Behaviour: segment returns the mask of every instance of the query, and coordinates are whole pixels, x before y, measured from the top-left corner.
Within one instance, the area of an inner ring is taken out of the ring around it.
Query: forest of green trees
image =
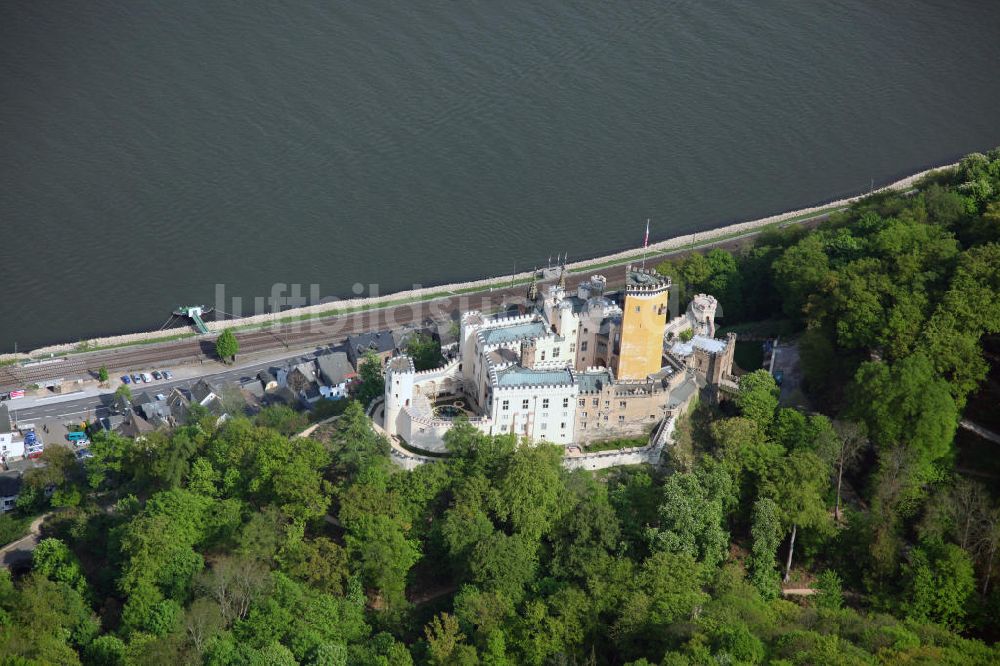
[[[380,664],[983,664],[1000,662],[995,552],[1000,544],[1000,499],[997,486],[957,472],[954,440],[958,420],[989,371],[982,340],[1000,332],[1000,150],[925,179],[914,193],[878,193],[810,231],[794,227],[768,232],[737,254],[714,250],[660,266],[688,294],[706,291],[719,297],[727,324],[768,321],[799,340],[811,412],[779,406],[776,382],[763,369],[743,375],[736,399],[715,405],[703,400],[682,420],[664,466],[568,472],[558,446],[521,446],[512,436],[486,437],[466,423],[448,434],[449,458],[405,472],[392,464],[387,443],[373,432],[359,402],[352,402],[338,421],[309,438],[292,437],[306,418],[282,407],[223,422],[197,411],[186,426],[136,442],[113,435],[95,437],[84,468],[67,449],[46,449],[47,467],[28,473],[18,509],[26,515],[52,509],[30,571],[0,574],[0,652],[4,664]]]

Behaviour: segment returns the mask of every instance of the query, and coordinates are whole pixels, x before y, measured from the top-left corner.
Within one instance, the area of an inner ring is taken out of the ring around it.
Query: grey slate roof
[[[320,375],[326,385],[333,386],[339,385],[355,373],[354,369],[349,360],[346,353],[342,352],[335,352],[330,354],[325,354],[317,356],[317,363]]]
[[[603,372],[583,373],[575,375],[580,389],[580,393],[596,393],[601,391],[604,386],[610,385],[613,381],[610,372],[604,370]]]
[[[696,382],[689,380],[682,383],[671,392],[669,397],[667,407],[671,409],[675,408],[684,403],[698,388]]]
[[[392,351],[395,347],[395,341],[393,335],[388,331],[379,331],[377,332],[370,332],[349,336],[348,341],[349,347],[357,351],[361,356],[370,349],[379,352],[387,352]]]
[[[484,345],[489,345],[507,343],[525,339],[540,337],[544,336],[548,331],[546,324],[540,321],[533,321],[502,327],[485,329],[481,333]]]
[[[498,386],[505,387],[547,385],[569,385],[573,383],[573,374],[568,370],[549,370],[527,369],[520,366],[513,366],[497,372]]]
[[[13,497],[18,495],[22,486],[22,478],[20,472],[2,472],[0,475],[0,497]]]
[[[192,397],[194,401],[200,404],[211,394],[218,396],[218,393],[206,380],[202,379],[195,383],[191,390]]]

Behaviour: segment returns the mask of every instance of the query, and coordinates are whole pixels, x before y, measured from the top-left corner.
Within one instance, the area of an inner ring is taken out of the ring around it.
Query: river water
[[[906,173],[1000,144],[1000,4],[994,0],[783,2],[616,2],[568,1],[365,2],[152,0],[67,2],[7,0],[0,13],[0,240],[4,285],[0,298],[0,351],[158,327],[178,304],[214,303],[217,283],[244,300],[243,315],[277,283],[318,284],[322,296],[350,296],[357,282],[387,291],[523,270],[565,251],[571,260],[640,245],[647,216],[656,240],[856,193]]]

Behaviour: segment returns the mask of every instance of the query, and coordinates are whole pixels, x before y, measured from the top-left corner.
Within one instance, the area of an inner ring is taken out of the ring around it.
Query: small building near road
[[[117,430],[119,434],[140,441],[147,435],[156,430],[155,426],[141,416],[134,412],[124,417],[123,422]]]
[[[349,385],[358,376],[345,352],[335,352],[330,354],[325,354],[317,356],[317,365],[319,369],[320,391],[326,399],[339,399],[347,396],[349,391]]]
[[[189,393],[183,389],[175,386],[166,397],[166,405],[170,410],[171,418],[175,424],[181,424],[186,421],[191,402],[191,398]]]
[[[279,386],[286,386],[294,392],[299,393],[308,393],[312,387],[316,386],[316,367],[314,362],[303,362],[284,368],[279,369],[277,375],[277,382]]]
[[[14,510],[23,483],[20,471],[10,471],[8,472],[0,472],[0,514]]]
[[[347,353],[350,361],[356,370],[368,351],[374,352],[380,359],[384,366],[397,350],[396,339],[391,331],[379,331],[359,334],[349,336],[347,342],[348,346]]]
[[[201,379],[193,385],[191,389],[191,402],[198,404],[211,410],[214,402],[221,401],[219,393],[215,388],[204,379]]]
[[[170,426],[172,423],[172,413],[170,407],[165,400],[158,400],[147,393],[142,393],[136,400],[136,408],[149,423],[155,427]]]
[[[25,451],[25,447],[23,438],[19,432],[14,428],[10,418],[8,406],[4,405],[0,407],[0,463],[5,464],[9,461],[17,460],[23,458]]]

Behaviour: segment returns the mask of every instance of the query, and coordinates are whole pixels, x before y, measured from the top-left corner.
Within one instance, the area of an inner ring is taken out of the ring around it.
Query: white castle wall
[[[565,445],[572,443],[575,424],[575,402],[579,386],[572,385],[543,385],[495,388],[490,410],[493,420],[492,434],[503,434],[514,433],[520,436],[527,436],[533,441],[545,440],[553,443]],[[507,404],[504,410],[504,400]]]

